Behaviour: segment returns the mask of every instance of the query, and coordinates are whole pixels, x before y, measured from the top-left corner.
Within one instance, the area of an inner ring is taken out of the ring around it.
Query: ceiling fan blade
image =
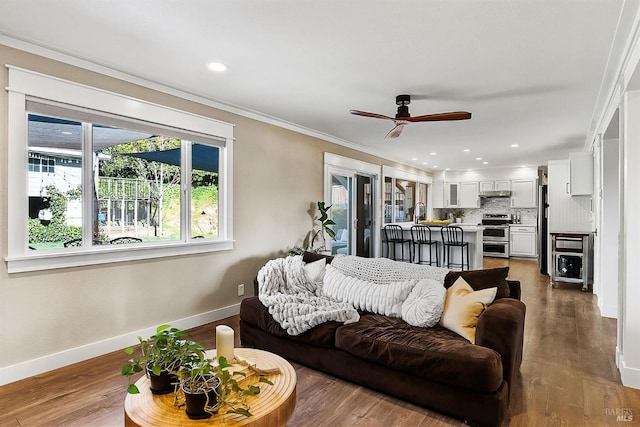
[[[350,110],[350,113],[354,115],[362,116],[367,117],[385,119],[394,120],[394,118],[390,117],[380,114],[367,112],[356,110]]]
[[[444,121],[463,120],[467,120],[471,118],[471,113],[467,112],[460,111],[456,112],[452,112],[431,114],[419,116],[407,117],[402,119],[411,122],[436,121]]]
[[[396,122],[396,126],[385,136],[385,139],[394,138],[395,138],[399,137],[402,132],[403,129],[406,124],[406,122],[402,121],[404,122]]]

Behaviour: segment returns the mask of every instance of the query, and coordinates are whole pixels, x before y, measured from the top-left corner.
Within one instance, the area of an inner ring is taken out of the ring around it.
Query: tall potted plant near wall
[[[165,394],[174,391],[178,381],[177,373],[182,366],[195,358],[204,360],[204,353],[205,349],[203,344],[193,341],[187,332],[166,324],[157,327],[155,334],[146,339],[139,337],[141,355],[130,358],[121,370],[121,374],[129,378],[128,393],[135,394],[140,392],[137,386],[131,383],[133,375],[144,370],[151,383],[150,390],[155,394]],[[134,347],[125,348],[125,354],[133,355],[135,351]]]
[[[324,201],[317,201],[317,208],[320,215],[316,220],[320,223],[320,228],[314,234],[309,245],[310,251],[319,252],[326,248],[326,241],[324,236],[325,232],[332,240],[335,240],[336,235],[335,231],[330,227],[337,224],[333,220],[329,218],[329,211],[333,205],[326,206]],[[322,241],[322,246],[318,247],[315,246],[315,242],[318,237],[321,237]]]

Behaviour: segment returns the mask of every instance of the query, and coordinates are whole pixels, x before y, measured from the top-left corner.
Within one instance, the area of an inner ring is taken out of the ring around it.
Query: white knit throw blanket
[[[349,304],[334,301],[322,295],[321,288],[307,280],[304,271],[302,257],[298,255],[275,259],[268,262],[258,271],[258,281],[259,299],[268,309],[272,317],[291,335],[298,335],[322,323],[329,321],[335,321],[347,323],[357,322],[360,318],[357,310]]]
[[[349,255],[339,255],[334,258],[331,265],[346,275],[359,278],[363,280],[380,284],[388,284],[396,282],[417,279],[432,279],[444,285],[444,278],[450,270],[443,268],[397,261],[385,258],[366,258]]]

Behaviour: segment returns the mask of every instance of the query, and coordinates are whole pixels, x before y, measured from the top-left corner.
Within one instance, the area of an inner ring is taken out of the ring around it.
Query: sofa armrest
[[[503,367],[503,377],[511,387],[514,379],[519,370],[522,359],[523,347],[524,327],[526,308],[525,304],[518,300],[510,298],[505,298],[494,301],[482,314],[478,319],[475,344],[497,351],[501,356]]]
[[[514,299],[521,300],[521,286],[520,281],[508,280],[507,281],[510,290],[510,294],[509,297]]]

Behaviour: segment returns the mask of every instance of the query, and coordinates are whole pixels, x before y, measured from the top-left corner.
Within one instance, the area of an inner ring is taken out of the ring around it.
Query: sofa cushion
[[[502,268],[498,268],[481,270],[461,271],[451,271],[446,275],[444,284],[445,288],[451,287],[459,277],[463,277],[466,282],[475,290],[480,290],[493,287],[498,287],[495,299],[510,297],[510,288],[506,278],[509,271],[509,267],[504,267]]]
[[[431,327],[438,323],[442,315],[444,308],[446,291],[442,284],[432,279],[425,279],[418,282],[402,305],[402,319],[411,325],[423,327]]]
[[[408,280],[385,284],[381,284],[346,275],[331,265],[327,265],[322,290],[323,294],[336,301],[348,303],[359,310],[396,317],[402,317],[402,304],[419,280]]]
[[[324,259],[326,260],[326,264],[330,264],[333,260],[334,256],[324,255],[317,253],[306,251],[305,251],[302,256],[303,256],[303,262],[305,263],[309,263],[320,260],[320,259]]]
[[[308,263],[303,266],[304,274],[308,281],[314,285],[314,291],[318,286],[322,286],[323,281],[325,273],[326,259],[322,257],[322,259]],[[313,292],[313,290],[310,291]]]
[[[290,335],[273,319],[268,310],[260,301],[258,297],[250,297],[242,300],[240,310],[240,318],[244,321],[274,336],[285,337],[290,340],[327,348],[334,348],[336,329],[344,323],[332,321],[323,323],[303,333],[294,336]]]
[[[459,334],[467,339],[472,343],[475,343],[476,327],[479,317],[489,304],[494,301],[496,293],[496,287],[476,291],[460,276],[454,284],[446,292],[444,311],[440,320],[440,325]]]
[[[474,345],[457,334],[442,327],[424,328],[412,326],[400,319],[377,315],[369,314],[361,317],[359,322],[341,326],[336,330],[336,347],[363,359],[403,372],[430,380],[452,385],[475,391],[488,393],[495,392],[503,382],[503,369],[500,355],[492,349]]]

